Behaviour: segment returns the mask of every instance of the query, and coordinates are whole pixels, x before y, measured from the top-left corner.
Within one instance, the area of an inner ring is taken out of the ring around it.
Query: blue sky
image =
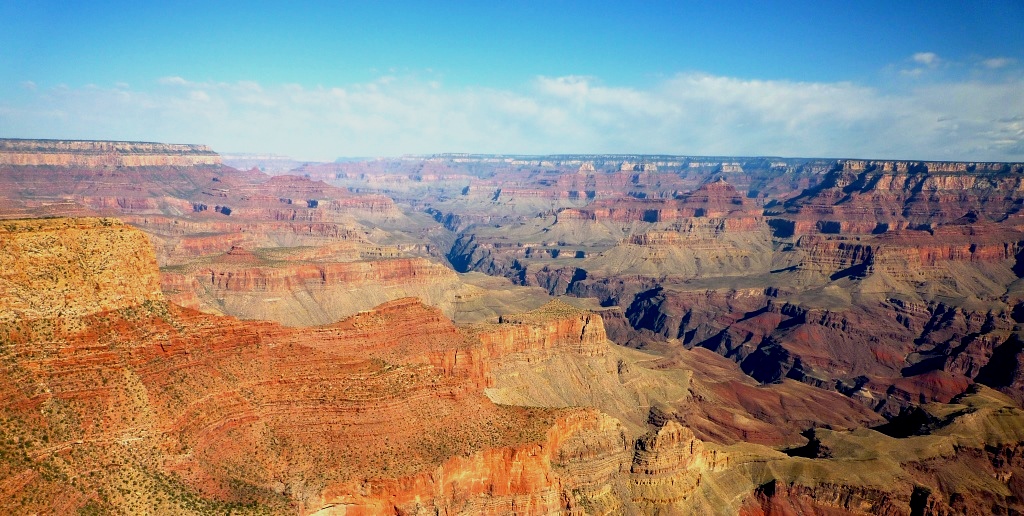
[[[721,154],[1024,161],[1024,2],[593,2],[306,2],[302,3],[180,2],[158,5],[123,2],[0,2],[0,137],[121,139],[208,143],[220,152],[273,152],[305,159],[440,152]]]

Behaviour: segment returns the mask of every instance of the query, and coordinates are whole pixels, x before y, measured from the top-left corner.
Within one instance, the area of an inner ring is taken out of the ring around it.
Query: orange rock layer
[[[249,500],[291,504],[301,512],[340,507],[371,513],[425,505],[439,510],[475,504],[480,511],[543,514],[570,508],[569,482],[555,468],[561,445],[578,432],[616,432],[616,426],[602,423],[596,412],[499,407],[491,404],[481,391],[486,365],[468,363],[460,357],[485,356],[490,346],[459,330],[439,312],[413,299],[396,301],[329,326],[296,331],[275,324],[214,317],[166,304],[155,295],[90,313],[39,312],[39,318],[0,321],[2,364],[0,373],[4,435],[32,436],[37,446],[28,460],[0,472],[0,484],[26,477],[31,493],[49,490],[73,477],[80,479],[74,487],[39,498],[9,493],[0,499],[4,507],[81,506],[112,482],[108,474],[80,476],[109,462],[128,463],[173,475],[183,491],[226,503]],[[21,242],[34,235],[32,248],[4,246],[28,274],[6,279],[18,289],[31,289],[37,265],[60,261],[67,277],[104,278],[91,262],[98,253],[60,254],[75,232],[93,231],[97,243],[124,233],[144,242],[139,231],[100,220],[18,222]],[[516,324],[548,324],[531,345],[565,345],[604,337],[600,321],[574,312],[566,324],[558,306],[526,316]],[[152,288],[156,262],[149,248],[139,249],[149,273],[132,269],[132,247],[108,246],[109,272]],[[105,298],[126,290],[122,284],[97,281],[93,290]],[[35,460],[47,461],[58,473],[38,478]],[[105,503],[125,502],[128,492],[104,496]],[[41,250],[54,256],[49,262],[29,259]]]
[[[256,268],[204,269],[192,274],[197,280],[219,290],[246,292],[278,292],[291,291],[297,287],[312,284],[325,287],[343,284],[357,284],[365,282],[413,284],[425,283],[440,278],[454,277],[451,270],[421,258],[401,258],[388,260],[314,264],[310,263],[276,268]]]
[[[156,265],[150,244],[145,235],[114,219],[28,219],[2,221],[0,228],[0,322],[56,317],[76,318],[100,311],[120,309],[162,299]]]

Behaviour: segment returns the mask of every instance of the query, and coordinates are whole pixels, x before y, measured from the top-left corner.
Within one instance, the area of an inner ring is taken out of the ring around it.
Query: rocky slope
[[[415,299],[396,300],[330,325],[302,329],[204,314],[165,302],[156,288],[155,258],[150,248],[126,245],[84,248],[73,236],[91,233],[90,241],[127,243],[145,241],[140,231],[102,219],[9,222],[7,241],[34,245],[3,247],[25,274],[5,276],[4,306],[13,306],[43,272],[55,271],[91,287],[101,310],[65,312],[40,306],[62,302],[47,297],[17,319],[0,321],[0,503],[9,513],[61,510],[200,513],[221,511],[338,514],[479,513],[574,514],[813,511],[909,514],[923,509],[940,514],[1020,510],[1017,450],[1024,441],[1024,413],[1008,398],[984,388],[896,419],[874,431],[856,427],[879,422],[878,417],[838,394],[794,382],[763,386],[744,377],[732,362],[704,350],[679,349],[669,358],[617,347],[607,340],[601,315],[557,302],[494,322],[460,327]],[[786,454],[757,442],[805,444]],[[808,439],[794,439],[795,432],[811,429]],[[125,281],[105,281],[111,272]]]
[[[478,372],[446,360],[475,345],[438,312],[413,301],[387,305],[332,326],[306,331],[208,316],[167,304],[154,289],[156,273],[151,250],[111,246],[106,253],[75,252],[74,239],[50,238],[31,250],[9,251],[27,270],[27,276],[7,279],[15,294],[31,287],[31,278],[59,261],[66,275],[94,282],[97,298],[110,301],[108,310],[69,314],[40,310],[3,323],[4,454],[10,458],[3,474],[3,505],[16,512],[60,506],[134,511],[144,502],[152,510],[208,510],[218,505],[244,509],[251,504],[305,512],[357,504],[372,512],[382,496],[389,508],[425,503],[436,507],[510,507],[516,503],[542,514],[563,506],[561,489],[548,458],[565,438],[600,424],[598,413],[497,407],[476,388]],[[138,231],[93,220],[55,221],[9,229],[26,240],[57,227],[115,235],[125,232],[144,240]],[[121,285],[103,282],[98,263],[124,278],[137,278],[151,298],[127,301]],[[452,472],[451,478],[424,476],[438,483],[433,497],[418,499],[417,476],[435,469]],[[139,275],[131,269],[133,253],[140,253],[150,266]],[[39,250],[54,258],[42,263],[28,258]],[[524,472],[517,457],[537,457]]]
[[[159,278],[151,246],[145,236],[115,219],[27,219],[23,220],[6,220],[0,223],[0,294],[0,322],[6,323],[43,318],[65,318],[70,321],[99,312],[122,309],[161,299]]]

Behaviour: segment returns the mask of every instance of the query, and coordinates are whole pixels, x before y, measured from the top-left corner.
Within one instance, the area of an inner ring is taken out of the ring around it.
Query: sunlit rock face
[[[115,219],[41,219],[7,220],[0,223],[0,305],[0,322],[12,323],[18,321],[60,317],[74,319],[104,311],[115,310],[163,300],[153,249],[145,235]]]
[[[163,510],[206,509],[222,504],[251,504],[302,512],[318,510],[347,485],[403,485],[421,472],[445,467],[452,472],[427,502],[442,507],[470,494],[487,493],[497,505],[535,498],[539,512],[549,512],[562,504],[560,486],[548,464],[561,439],[597,420],[597,412],[497,407],[480,392],[481,371],[463,367],[455,357],[481,347],[436,310],[413,299],[395,301],[329,326],[301,329],[202,314],[166,303],[160,293],[154,256],[141,231],[104,219],[50,219],[6,222],[3,257],[22,273],[4,276],[3,307],[19,311],[2,321],[5,364],[0,379],[4,392],[4,434],[18,437],[5,445],[32,442],[31,452],[9,472],[29,489],[8,494],[1,503],[10,508],[44,508],[58,503],[81,507],[119,482],[140,482],[140,491],[107,495],[99,506],[133,511],[149,496],[160,499]],[[22,300],[50,275],[58,286],[74,280],[89,297],[69,303],[61,292]],[[479,476],[519,483],[502,491],[480,483]],[[516,457],[532,457],[534,471],[523,472]],[[123,466],[106,469],[113,460]]]

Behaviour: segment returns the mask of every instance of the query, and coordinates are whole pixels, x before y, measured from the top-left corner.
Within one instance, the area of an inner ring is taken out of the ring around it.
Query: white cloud
[[[927,66],[932,67],[938,65],[941,60],[938,55],[932,52],[920,52],[913,54],[912,59],[915,62]]]
[[[260,84],[255,82],[192,82],[180,77],[163,77],[154,88],[98,87],[39,89],[28,104],[4,107],[0,114],[1,136],[150,140],[209,144],[219,151],[262,151],[288,154],[301,159],[331,159],[335,157],[444,152],[525,153],[634,153],[720,154],[985,160],[1024,160],[1024,81],[931,83],[910,91],[888,92],[861,84],[751,80],[694,73],[676,75],[639,87],[607,86],[594,77],[538,77],[524,90],[449,87],[436,81],[390,75],[371,82],[320,87]]]
[[[906,77],[920,77],[928,71],[937,69],[941,65],[949,64],[933,52],[916,52],[908,60],[917,66],[910,68],[901,69],[900,74]]]
[[[179,86],[183,86],[191,84],[183,78],[178,76],[166,76],[168,77],[163,77],[158,80],[159,83],[164,85]]]

